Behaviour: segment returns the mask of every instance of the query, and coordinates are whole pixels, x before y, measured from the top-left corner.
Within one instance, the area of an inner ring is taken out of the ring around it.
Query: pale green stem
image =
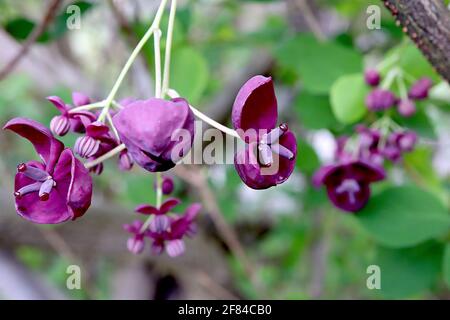
[[[140,52],[149,39],[151,37],[155,30],[159,28],[160,23],[163,12],[165,7],[167,3],[167,0],[162,0],[156,14],[155,18],[152,24],[138,44],[133,51],[120,73],[111,91],[106,99],[104,108],[98,119],[99,121],[103,121],[106,116],[106,113],[108,113],[110,105],[114,99],[116,94],[126,75],[129,70]]]
[[[166,43],[164,63],[164,70],[163,79],[162,92],[163,98],[165,95],[169,87],[170,75],[171,53],[172,48],[173,36],[174,25],[177,7],[177,0],[172,0],[171,3],[167,33],[167,38]]]
[[[113,123],[111,115],[108,113],[106,116],[106,118],[116,139],[118,140],[116,141],[120,141],[120,137],[116,128]]]
[[[228,135],[241,139],[241,138],[238,133],[234,130],[227,127],[221,124],[210,118],[198,110],[194,107],[190,105],[189,106],[195,116],[212,126]],[[176,98],[180,96],[176,91],[172,89],[168,89],[167,92],[168,96],[172,98]]]
[[[382,89],[386,89],[386,90],[390,88],[395,80],[395,79],[399,74],[399,69],[397,68],[390,70],[387,75],[381,86]]]
[[[114,156],[122,151],[126,149],[126,148],[125,144],[122,144],[113,149],[96,159],[92,161],[85,164],[85,167],[88,169],[92,168],[106,160]]]
[[[69,113],[75,113],[81,111],[86,111],[98,108],[103,108],[105,105],[105,100],[94,103],[85,105],[73,108],[69,110]]]
[[[397,83],[399,90],[401,99],[405,100],[406,98],[407,100],[408,96],[407,88],[406,88],[403,76],[399,75],[397,78]]]
[[[157,98],[161,98],[162,94],[161,89],[161,53],[160,49],[161,31],[160,29],[156,29],[154,33],[154,46],[155,68],[155,97]]]

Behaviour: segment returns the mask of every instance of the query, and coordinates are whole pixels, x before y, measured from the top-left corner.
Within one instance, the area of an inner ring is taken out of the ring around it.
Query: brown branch
[[[0,72],[0,81],[6,77],[10,73],[20,61],[24,57],[25,57],[31,47],[44,32],[55,17],[58,8],[62,0],[52,0],[49,4],[47,8],[46,12],[40,24],[35,27],[31,33],[27,38],[20,49],[14,57],[5,66]]]
[[[450,83],[450,11],[441,0],[388,0],[383,2],[396,19],[398,25],[403,27],[403,31],[411,38],[440,75]]]

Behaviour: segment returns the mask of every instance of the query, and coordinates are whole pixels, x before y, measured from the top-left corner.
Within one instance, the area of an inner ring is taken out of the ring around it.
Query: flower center
[[[53,188],[56,187],[56,183],[51,175],[45,171],[32,166],[28,166],[23,163],[17,166],[17,172],[22,173],[29,178],[35,181],[35,182],[23,187],[14,193],[14,196],[19,199],[28,193],[37,192],[39,193],[39,197],[41,201],[47,201]]]
[[[357,181],[353,179],[346,179],[342,181],[342,182],[336,190],[337,194],[347,193],[350,201],[353,205],[356,201],[356,199],[355,194],[359,192],[360,191],[360,187]]]
[[[263,135],[258,145],[259,162],[261,166],[270,167],[274,161],[273,158],[273,152],[287,159],[292,160],[294,155],[290,150],[279,143],[280,137],[284,135],[288,130],[287,124],[283,123],[278,127]]]

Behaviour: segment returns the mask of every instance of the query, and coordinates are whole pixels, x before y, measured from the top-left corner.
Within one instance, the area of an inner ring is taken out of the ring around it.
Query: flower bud
[[[380,75],[378,71],[374,69],[367,69],[364,74],[365,82],[369,85],[373,87],[375,87],[379,85],[381,79]]]
[[[85,136],[81,137],[76,140],[74,148],[75,152],[83,158],[89,158],[94,156],[97,152],[99,149],[100,143],[101,142],[89,136]]]
[[[409,117],[416,113],[416,107],[414,101],[410,99],[405,99],[407,100],[401,100],[398,106],[398,111],[401,115],[405,117]]]
[[[433,84],[431,79],[424,77],[415,82],[410,89],[409,94],[410,99],[421,100],[426,99],[428,96],[429,91]]]
[[[50,128],[53,134],[60,136],[63,136],[67,134],[67,133],[70,129],[70,122],[69,118],[63,115],[59,115],[61,116],[57,116],[53,117],[50,123]]]
[[[395,96],[391,91],[382,89],[374,89],[366,98],[366,104],[369,110],[374,111],[382,111],[388,109],[396,104],[397,100]]]

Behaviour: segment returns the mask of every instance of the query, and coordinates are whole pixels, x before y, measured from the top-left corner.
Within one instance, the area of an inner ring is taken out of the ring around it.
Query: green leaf
[[[448,287],[450,288],[450,243],[447,243],[445,247],[444,253],[443,264],[443,272],[444,280]]]
[[[8,22],[4,27],[7,32],[14,38],[19,41],[23,41],[26,40],[33,30],[36,24],[32,21],[26,18],[22,17],[18,17]],[[37,40],[37,42],[46,42],[49,38],[48,32],[44,32]]]
[[[172,59],[171,71],[170,86],[176,90],[192,104],[198,103],[207,85],[209,77],[209,71],[207,63],[205,59],[199,51],[190,47],[185,47],[174,51]]]
[[[297,141],[298,153],[297,157],[296,164],[300,171],[307,174],[307,175],[311,175],[318,169],[320,165],[320,161],[315,151],[309,144],[302,140],[298,139]]]
[[[332,86],[330,97],[332,110],[339,121],[345,124],[350,124],[358,121],[366,114],[367,110],[365,103],[365,98],[369,91],[368,87],[366,85],[362,74],[354,74],[350,75],[346,75],[339,78]]]
[[[338,123],[331,109],[329,97],[325,95],[315,95],[310,93],[306,91],[302,91],[300,95],[298,95],[294,102],[295,111],[296,111],[299,117],[301,123],[308,129],[315,129],[330,128],[334,127]]]
[[[396,122],[402,126],[410,129],[415,131],[419,135],[424,138],[433,139],[433,140],[437,138],[434,127],[428,116],[423,109],[428,106],[422,104],[421,102],[417,102],[418,109],[416,113],[411,117],[407,117],[395,116]]]
[[[423,293],[435,283],[438,277],[441,268],[442,254],[442,246],[436,243],[427,243],[417,247],[404,249],[395,249],[381,248],[374,263],[380,267],[381,275],[381,294],[387,298],[402,298],[411,297]]]
[[[307,34],[303,34],[290,39],[279,47],[276,51],[275,55],[280,65],[295,70],[303,80],[304,87],[309,91],[315,93],[327,93],[335,81],[342,75],[353,73],[360,72],[362,68],[362,56],[357,52],[350,48],[341,45],[335,42],[319,42],[311,35]]]
[[[426,59],[421,52],[416,46],[412,44],[408,44],[407,46],[401,45],[395,48],[388,54],[386,59],[393,55],[398,55],[399,60],[396,66],[400,67],[409,74],[418,79],[425,76],[430,77],[436,82],[438,82],[440,78],[438,74],[434,70],[430,63]]]
[[[386,189],[378,195],[373,196],[366,207],[357,216],[360,222],[367,231],[373,236],[376,241],[385,246],[398,248],[412,246],[442,234],[449,231],[450,225],[450,216],[448,211],[438,199],[433,195],[414,186],[404,186],[400,187],[393,187]]]

